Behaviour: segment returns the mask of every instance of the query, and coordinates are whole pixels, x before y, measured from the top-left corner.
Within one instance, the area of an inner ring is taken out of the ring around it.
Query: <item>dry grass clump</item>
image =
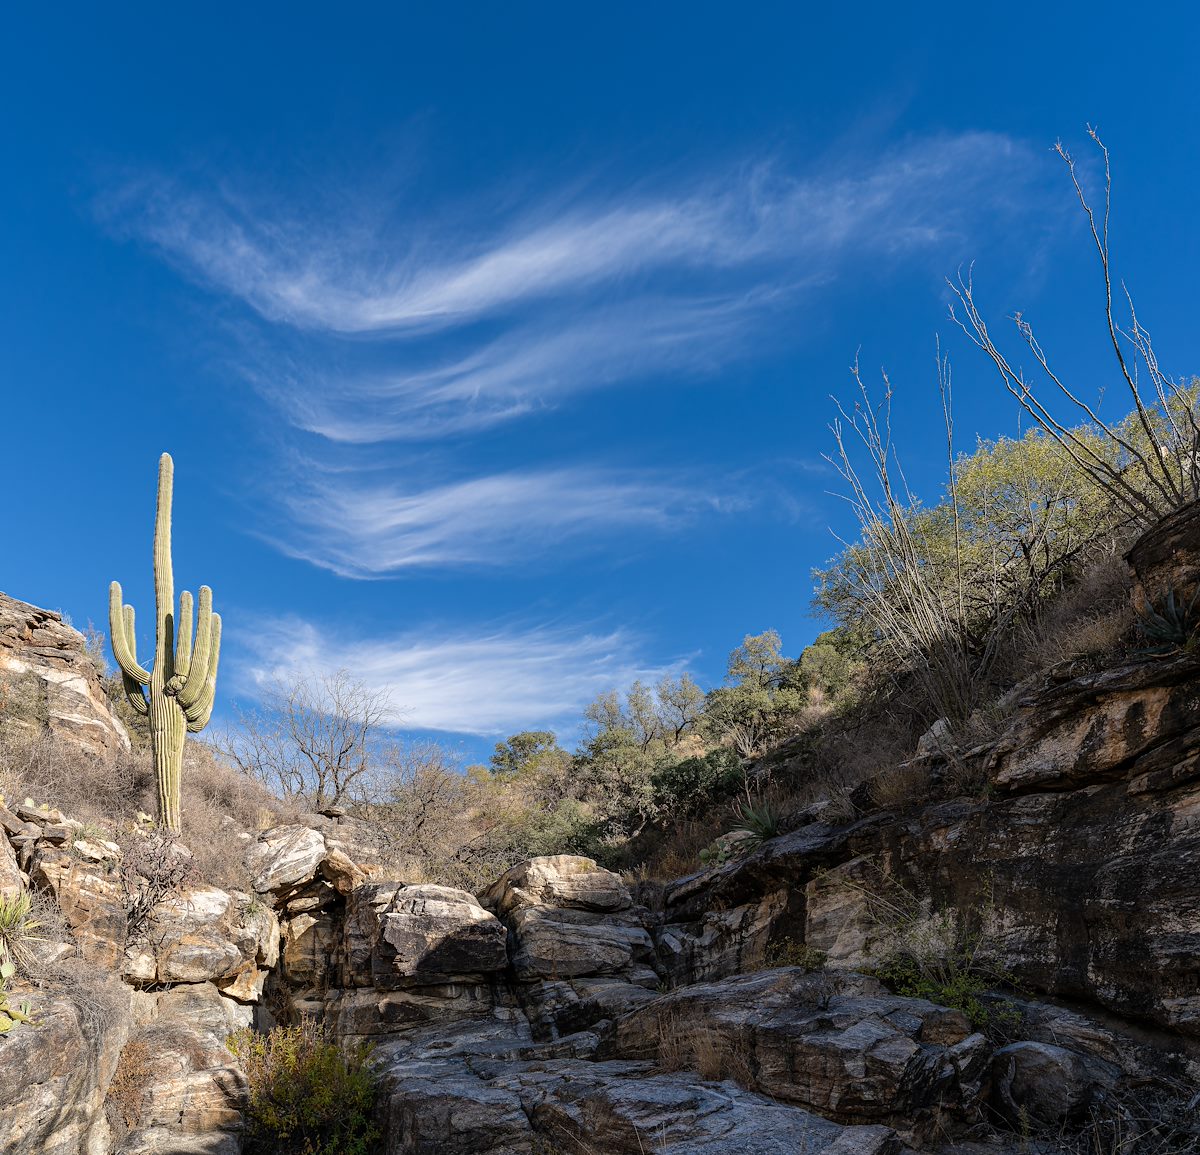
[[[116,1070],[108,1089],[105,1101],[105,1109],[109,1124],[121,1133],[134,1129],[141,1123],[145,1110],[145,1098],[155,1074],[152,1051],[144,1040],[135,1039],[128,1042],[121,1052]]]
[[[931,792],[931,771],[927,764],[912,762],[888,768],[871,781],[870,788],[871,800],[878,809],[904,812],[927,801]]]
[[[38,804],[48,804],[89,827],[92,832],[127,846],[141,828],[137,814],[153,814],[156,803],[155,775],[149,751],[123,752],[111,758],[89,753],[71,741],[45,733],[0,735],[0,791],[10,800],[34,799]],[[206,882],[225,887],[244,885],[244,834],[295,818],[294,812],[257,783],[224,764],[206,744],[190,741],[185,748],[182,787],[183,841],[192,852],[197,872]]]
[[[733,1039],[703,1022],[690,1019],[679,1011],[659,1018],[656,1052],[657,1065],[665,1071],[694,1070],[704,1081],[722,1081],[728,1079],[749,1090],[756,1090],[756,1080],[749,1048],[743,1041]]]
[[[1098,555],[1052,600],[1043,606],[1036,620],[1023,623],[1015,632],[1004,664],[1004,672],[1015,682],[1066,661],[1119,655],[1125,649],[1132,634],[1136,618],[1131,600],[1132,576],[1120,553],[1106,552]]]
[[[223,763],[210,746],[200,742],[190,742],[186,745],[181,787],[182,840],[192,853],[197,874],[206,882],[223,887],[245,887],[247,882],[243,860],[246,848],[243,832],[253,832],[295,820],[298,816],[297,808],[276,798],[261,784]]]

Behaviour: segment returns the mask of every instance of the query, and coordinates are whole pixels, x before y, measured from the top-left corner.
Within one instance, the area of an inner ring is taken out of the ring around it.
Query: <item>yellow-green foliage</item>
[[[363,1046],[342,1049],[330,1041],[318,1025],[307,1019],[298,1026],[276,1028],[266,1035],[242,1029],[226,1041],[247,1076],[249,1091],[245,1150],[248,1155],[370,1155],[381,1133],[373,1115],[377,1091],[375,1077],[366,1065],[370,1050]]]
[[[0,898],[0,1036],[7,1035],[15,1026],[31,1023],[29,1002],[25,1001],[19,1004],[10,1003],[7,988],[8,982],[16,975],[18,963],[23,961],[27,954],[29,943],[36,938],[35,932],[39,924],[31,915],[31,897],[28,891],[23,891],[13,899]]]

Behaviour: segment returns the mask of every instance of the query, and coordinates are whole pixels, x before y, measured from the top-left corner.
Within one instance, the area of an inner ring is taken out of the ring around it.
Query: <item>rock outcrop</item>
[[[84,636],[63,621],[61,615],[0,594],[0,674],[6,693],[23,698],[17,718],[23,723],[45,727],[53,734],[73,741],[89,752],[105,755],[129,749],[130,743],[124,727],[111,711],[96,665],[87,654]]]
[[[1135,657],[1107,671],[1063,665],[1017,694],[996,740],[961,752],[948,725],[934,728],[916,756],[932,780],[974,784],[960,796],[840,821],[821,805],[793,817],[790,831],[739,857],[659,888],[634,893],[620,876],[576,855],[538,858],[515,866],[481,893],[385,877],[373,828],[335,810],[245,837],[248,892],[220,889],[186,877],[155,896],[133,854],[49,806],[0,808],[0,900],[32,887],[55,899],[72,934],[47,960],[61,969],[56,983],[20,986],[39,1024],[0,1036],[0,1070],[23,1076],[0,1080],[0,1147],[12,1155],[238,1155],[247,1086],[226,1044],[232,1030],[301,1014],[321,1018],[337,1040],[373,1043],[382,1090],[383,1155],[544,1155],[552,1151],[741,1155],[789,1150],[870,1155],[1050,1152],[1031,1132],[1066,1137],[1100,1116],[1128,1121],[1130,1095],[1165,1092],[1186,1104],[1200,1081],[1200,660],[1186,651],[1167,658]],[[0,667],[38,682],[49,727],[104,752],[120,747],[120,730],[87,715],[83,641],[53,615],[0,597]],[[1007,994],[974,989],[965,1011],[890,992],[871,970],[899,934],[880,909],[901,910],[908,941],[966,940],[993,975],[1011,977]],[[1200,575],[1200,522],[1195,513],[1166,520],[1131,552],[1140,597],[1157,598]],[[1196,1098],[1162,1134],[1181,1151],[1200,1150]]]
[[[1200,668],[1191,654],[1167,661],[1146,660],[1049,684],[1024,699],[996,744],[974,756],[983,764],[986,790],[903,814],[875,814],[840,827],[814,820],[737,862],[681,881],[668,890],[664,941],[711,916],[712,906],[725,906],[722,918],[754,921],[764,903],[775,907],[771,934],[807,944],[842,966],[863,965],[879,933],[863,915],[863,892],[882,885],[898,887],[933,919],[949,914],[980,934],[995,966],[1010,971],[1027,988],[1157,1024],[1183,1035],[1200,1036],[1200,892],[1194,884],[1200,865]],[[734,957],[727,943],[708,959]]]
[[[107,1152],[109,1131],[104,1110],[106,1094],[131,1027],[130,992],[113,978],[104,983],[78,983],[74,993],[46,994],[28,987],[17,987],[13,997],[29,999],[38,1025],[13,1031],[0,1040],[0,1149],[7,1155],[78,1155]]]

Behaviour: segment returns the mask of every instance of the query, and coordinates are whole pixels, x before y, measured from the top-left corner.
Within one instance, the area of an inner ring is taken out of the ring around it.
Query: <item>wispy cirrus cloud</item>
[[[480,345],[416,364],[386,364],[352,372],[331,372],[319,363],[282,365],[268,353],[245,370],[296,427],[339,443],[366,444],[390,441],[427,441],[446,436],[472,433],[552,407],[582,387],[597,387],[657,373],[672,376],[704,374],[722,363],[745,336],[749,324],[769,306],[767,290],[732,299],[702,299],[600,307],[567,324],[527,321]]]
[[[275,679],[287,680],[345,670],[372,691],[386,691],[390,704],[390,723],[412,729],[497,737],[523,729],[555,728],[565,737],[577,725],[584,706],[600,693],[638,679],[651,680],[682,670],[683,662],[655,665],[639,660],[637,639],[627,632],[591,633],[559,626],[503,627],[474,633],[425,631],[369,638],[348,638],[303,620],[278,618],[232,640],[242,660],[237,666],[235,692],[253,697]]]
[[[658,388],[702,377],[768,346],[797,339],[803,293],[853,271],[876,271],[902,259],[959,259],[963,243],[1019,217],[1038,194],[1030,148],[997,133],[965,133],[911,141],[876,155],[794,168],[777,159],[674,181],[648,179],[622,191],[584,182],[498,209],[488,190],[474,203],[440,208],[405,202],[343,205],[335,194],[307,206],[293,197],[248,193],[233,182],[142,177],[111,189],[101,208],[110,225],[148,245],[188,275],[251,310],[240,369],[300,438],[315,465],[272,492],[285,526],[270,536],[284,551],[345,576],[368,577],[436,567],[505,564],[532,551],[593,546],[636,530],[660,532],[745,505],[718,480],[699,487],[688,473],[612,472],[599,445],[592,463],[539,470],[478,468],[471,474],[466,438],[562,406],[584,391],[623,386]],[[380,446],[403,442],[449,448],[442,475],[416,477],[401,464],[381,465]]]
[[[104,216],[215,287],[239,297],[269,321],[349,335],[461,324],[553,295],[580,294],[663,271],[724,271],[756,265],[773,270],[800,257],[823,262],[840,255],[894,253],[929,246],[1020,200],[1028,187],[1029,150],[1010,138],[994,133],[966,133],[915,141],[860,163],[795,176],[777,162],[743,166],[728,178],[700,178],[686,191],[631,190],[552,198],[480,227],[468,219],[396,222],[376,213],[373,226],[307,215],[300,209],[236,195],[225,183],[202,191],[165,179],[140,178],[110,192],[101,202]]]
[[[573,468],[494,474],[411,491],[396,483],[365,483],[357,473],[321,475],[293,486],[281,497],[295,530],[276,542],[288,553],[347,577],[375,577],[416,568],[500,567],[522,561],[544,550],[569,551],[591,547],[612,535],[679,528],[705,512],[730,512],[746,507],[747,500],[732,493],[715,492],[681,478]]]

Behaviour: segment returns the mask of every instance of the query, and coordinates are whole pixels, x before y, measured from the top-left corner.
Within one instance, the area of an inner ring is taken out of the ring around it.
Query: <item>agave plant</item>
[[[748,802],[738,803],[735,809],[738,823],[731,832],[746,835],[742,843],[750,849],[782,833],[782,813],[770,802],[765,800],[755,805]]]
[[[27,941],[36,937],[32,933],[39,925],[31,916],[31,898],[27,890],[12,899],[0,898],[0,1036],[6,1035],[19,1024],[32,1024],[28,1000],[19,1004],[10,1003],[7,987],[9,981],[15,976],[17,968],[14,956],[21,957],[27,948]]]
[[[1177,597],[1174,587],[1169,587],[1161,613],[1146,598],[1144,611],[1139,615],[1138,628],[1147,645],[1137,652],[1149,656],[1164,656],[1193,651],[1200,631],[1200,615],[1197,611],[1200,604],[1200,584],[1198,584],[1187,602]]]

